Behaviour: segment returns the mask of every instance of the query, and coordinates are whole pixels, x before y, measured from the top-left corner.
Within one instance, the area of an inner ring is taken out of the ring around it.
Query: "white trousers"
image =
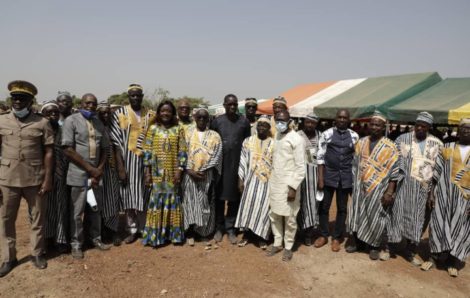
[[[289,216],[284,216],[276,214],[270,211],[269,216],[271,221],[272,231],[274,238],[274,246],[278,247],[282,247],[282,243],[284,240],[284,249],[291,250],[294,244],[297,227],[297,216],[293,215]]]

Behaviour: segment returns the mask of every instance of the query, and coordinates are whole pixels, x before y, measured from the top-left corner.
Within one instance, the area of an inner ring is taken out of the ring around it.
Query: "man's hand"
[[[153,182],[152,179],[151,168],[149,167],[145,167],[144,174],[144,182],[146,187],[152,187]]]
[[[88,173],[89,173],[91,177],[99,179],[97,178],[100,178],[103,174],[103,170],[100,168],[90,167],[89,171],[88,169]]]
[[[394,200],[393,194],[385,192],[382,198],[381,197],[381,202],[384,207],[385,207],[389,206],[393,204]]]
[[[38,192],[39,195],[42,196],[46,194],[48,192],[52,191],[52,180],[46,178],[41,185],[40,190]]]
[[[241,194],[243,193],[244,189],[244,183],[242,179],[239,179],[238,182],[238,188]]]
[[[295,199],[296,194],[296,190],[289,186],[288,194],[287,199],[290,202],[294,201]]]
[[[435,200],[434,193],[433,191],[430,191],[427,201],[427,204],[428,208],[433,209],[435,204]]]
[[[175,185],[179,185],[181,182],[182,170],[178,169],[175,171],[174,178],[174,183]]]
[[[199,181],[203,180],[205,177],[205,173],[203,172],[196,171],[189,169],[185,171],[187,172],[187,174],[191,176],[194,180]]]
[[[321,191],[324,189],[324,180],[319,178],[318,181],[317,185],[317,189]]]
[[[118,170],[118,177],[121,185],[124,186],[127,184],[127,174],[124,169],[120,169],[122,170]]]
[[[99,187],[99,180],[101,179],[92,177],[91,180],[91,187],[95,189]]]

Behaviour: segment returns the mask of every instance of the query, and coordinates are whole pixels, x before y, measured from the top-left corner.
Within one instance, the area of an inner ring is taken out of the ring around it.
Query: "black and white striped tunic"
[[[398,151],[394,143],[389,139],[384,137],[378,140],[371,153],[370,150],[370,137],[365,137],[360,139],[356,145],[355,153],[353,163],[353,174],[354,180],[351,204],[349,205],[347,226],[349,233],[357,233],[358,239],[374,247],[379,247],[381,243],[383,235],[390,220],[388,209],[383,207],[381,200],[388,187],[390,181],[396,181],[398,177],[398,165],[397,161],[399,157]]]
[[[270,174],[272,169],[272,157],[274,144],[273,139],[269,137],[264,140],[260,140],[257,135],[245,139],[242,145],[242,149],[238,173],[239,177],[244,183],[244,188],[235,224],[235,228],[249,229],[255,234],[264,239],[268,239],[271,231],[271,225],[269,217],[269,187],[268,183]]]
[[[46,211],[45,236],[46,239],[53,239],[55,243],[66,244],[68,240],[68,233],[70,210],[69,208],[71,199],[70,187],[66,183],[66,176],[69,162],[63,151],[61,144],[62,131],[60,126],[55,136],[54,153],[54,159],[55,165],[53,183],[53,190],[48,193],[46,200],[47,207]]]
[[[395,142],[399,152],[398,166],[399,170],[397,189],[396,196],[392,210],[390,225],[387,229],[390,242],[395,243],[401,242],[402,237],[419,244],[421,238],[425,217],[426,204],[431,188],[431,182],[435,165],[440,149],[443,145],[440,140],[429,134],[425,140],[424,152],[422,152],[413,132],[401,135]]]
[[[104,167],[103,180],[101,208],[101,213],[105,226],[115,232],[118,230],[118,226],[120,198],[120,186],[118,177],[115,165],[114,146],[108,146],[107,155],[107,160]],[[107,126],[107,133],[110,134]]]
[[[464,262],[470,254],[470,216],[466,215],[470,207],[470,193],[466,190],[470,185],[470,157],[469,153],[462,161],[459,145],[455,143],[447,143],[438,157],[434,173],[434,177],[437,182],[435,189],[435,205],[431,215],[430,226],[430,248],[432,253],[450,252],[451,255]]]
[[[215,184],[218,177],[220,177],[222,168],[222,142],[220,137],[215,131],[207,130],[201,133],[201,140],[196,128],[192,126],[185,132],[188,145],[188,158],[187,169],[206,173],[205,179],[201,181],[197,181],[187,174],[183,175],[182,188],[182,201],[184,229],[187,230],[193,225],[195,232],[204,237],[208,236],[214,231],[215,225]]]
[[[318,226],[319,222],[317,204],[316,198],[318,169],[316,159],[316,153],[318,149],[318,143],[321,135],[320,131],[316,130],[315,135],[312,139],[309,139],[303,131],[298,131],[298,134],[304,139],[306,146],[306,177],[301,186],[301,197],[300,201],[301,205],[299,215],[298,214],[299,225],[301,229],[306,229]]]
[[[113,113],[111,124],[111,141],[123,154],[124,165],[127,173],[128,180],[126,185],[120,187],[121,201],[121,210],[135,209],[139,211],[144,211],[147,206],[148,198],[150,193],[144,183],[144,171],[143,158],[141,154],[137,154],[129,149],[129,140],[132,127],[130,119],[136,115],[130,106],[126,106],[120,108]],[[147,112],[142,107],[142,116],[140,124],[141,131],[135,145],[140,153],[145,134],[154,116],[153,112]],[[122,123],[124,118],[126,123]]]

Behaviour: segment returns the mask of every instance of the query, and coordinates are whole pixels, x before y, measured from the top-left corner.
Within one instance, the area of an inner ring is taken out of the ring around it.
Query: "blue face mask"
[[[88,120],[89,120],[93,117],[94,117],[96,113],[94,112],[82,109],[79,110],[80,112],[83,116],[85,118]]]
[[[22,118],[26,117],[29,113],[29,108],[26,107],[20,110],[17,110],[13,108],[12,109],[12,110],[14,114],[17,118]]]
[[[288,126],[288,122],[282,121],[276,121],[276,128],[278,132],[283,133],[287,130]]]

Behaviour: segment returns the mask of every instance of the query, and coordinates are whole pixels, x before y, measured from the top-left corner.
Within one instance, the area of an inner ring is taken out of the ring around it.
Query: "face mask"
[[[283,133],[287,130],[288,126],[288,123],[283,121],[276,121],[276,127],[277,131],[281,132],[279,133]]]
[[[80,112],[83,116],[84,117],[88,120],[92,118],[94,115],[95,117],[95,112],[90,111],[82,109],[79,110]]]
[[[26,107],[20,110],[17,110],[13,108],[12,109],[12,110],[16,117],[21,118],[22,118],[26,117],[29,113],[29,108]]]

